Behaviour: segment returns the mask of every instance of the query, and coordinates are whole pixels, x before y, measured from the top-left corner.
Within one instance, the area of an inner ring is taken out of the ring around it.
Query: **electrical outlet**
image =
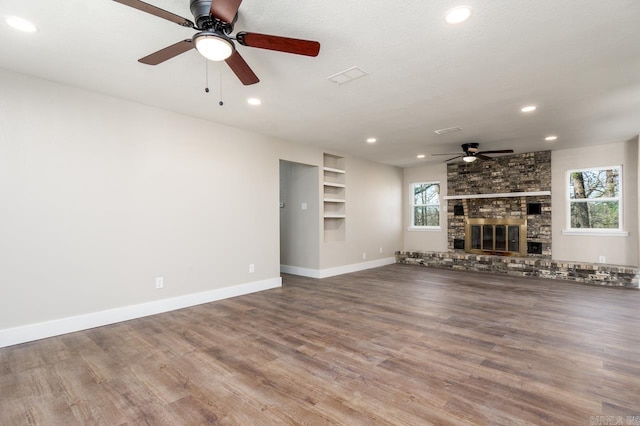
[[[301,203],[301,209],[303,210],[307,210],[308,206],[309,205],[305,202]]]
[[[250,264],[249,267],[249,273],[254,273],[255,271],[255,266],[254,264]]]
[[[379,249],[379,253],[382,254],[383,253],[383,249],[381,246]]]
[[[366,258],[366,253],[362,253],[362,259],[365,260]]]
[[[606,263],[606,257],[604,256],[599,256],[599,263]]]
[[[164,278],[162,277],[156,277],[155,282],[155,288],[158,289],[162,289],[164,286]]]

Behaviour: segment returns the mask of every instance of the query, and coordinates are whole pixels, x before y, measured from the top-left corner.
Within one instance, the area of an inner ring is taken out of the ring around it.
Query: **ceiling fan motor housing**
[[[192,14],[197,21],[204,17],[208,18],[211,6],[211,0],[190,0],[190,9]]]
[[[233,30],[233,25],[237,19],[237,13],[232,22],[223,22],[210,15],[212,0],[190,0],[190,8],[191,12],[194,17],[197,26],[201,29],[219,31],[223,31],[227,34],[230,34]]]
[[[479,143],[464,143],[466,144],[462,144],[462,148],[465,153],[469,154],[473,154],[477,152],[478,151]]]

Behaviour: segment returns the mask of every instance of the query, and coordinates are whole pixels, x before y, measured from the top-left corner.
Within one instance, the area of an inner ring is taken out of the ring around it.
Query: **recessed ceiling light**
[[[368,143],[374,143],[378,140],[377,139],[372,137],[370,138],[369,138],[365,141]]]
[[[17,30],[24,32],[37,32],[37,27],[32,23],[22,18],[14,16],[9,16],[4,19],[8,25]]]
[[[550,135],[550,136],[545,137],[545,141],[554,141],[558,139],[558,137],[554,135]]]
[[[451,127],[449,128],[439,129],[433,132],[439,135],[440,135],[453,132],[461,131],[462,129],[459,127]]]
[[[471,8],[466,6],[459,6],[450,10],[446,13],[445,18],[446,22],[450,24],[456,24],[461,23],[467,20],[471,15]]]
[[[417,155],[418,160],[419,159],[422,159],[426,157],[424,154],[421,154]]]
[[[257,98],[248,98],[247,101],[248,104],[254,106],[262,105],[261,104],[261,100]]]
[[[529,105],[522,108],[521,109],[522,112],[530,112],[535,111],[537,107],[533,105]]]

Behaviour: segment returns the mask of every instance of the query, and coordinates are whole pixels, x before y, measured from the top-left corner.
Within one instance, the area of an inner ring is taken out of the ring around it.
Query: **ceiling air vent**
[[[451,128],[447,128],[436,130],[433,132],[435,133],[439,135],[440,135],[453,132],[461,131],[462,129],[459,127],[449,127]]]
[[[356,66],[354,66],[331,76],[327,77],[328,80],[336,84],[341,85],[350,82],[354,80],[368,75],[368,73]]]

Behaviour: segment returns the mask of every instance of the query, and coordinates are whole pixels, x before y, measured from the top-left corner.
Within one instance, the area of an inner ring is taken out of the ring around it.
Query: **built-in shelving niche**
[[[342,157],[325,153],[323,160],[323,215],[324,237],[325,242],[345,241],[346,211],[346,178],[345,159]]]

